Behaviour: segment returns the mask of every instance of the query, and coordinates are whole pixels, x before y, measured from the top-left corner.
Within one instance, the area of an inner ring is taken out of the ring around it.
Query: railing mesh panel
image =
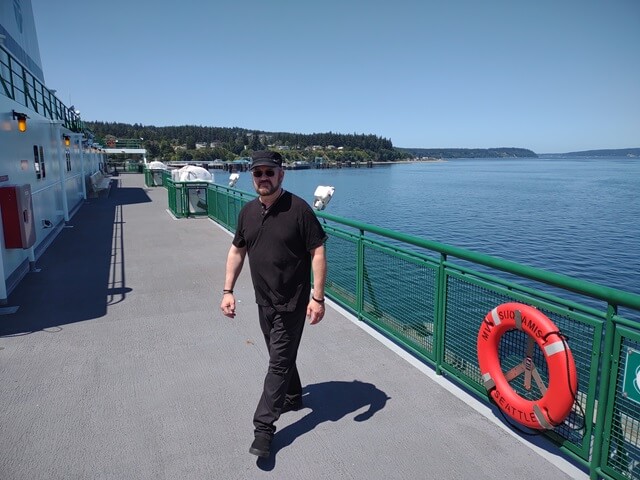
[[[329,266],[327,274],[326,288],[332,291],[335,295],[339,297],[352,308],[356,308],[357,269],[353,267],[357,264],[357,247],[356,242],[352,239],[348,239],[335,235],[329,235],[325,248]]]
[[[433,354],[433,341],[435,310],[436,275],[433,266],[428,266],[424,261],[407,259],[380,248],[370,246],[365,248],[363,274],[363,313],[379,325],[428,353]]]
[[[476,382],[481,387],[481,376],[477,361],[477,335],[483,320],[487,313],[496,306],[509,300],[509,298],[482,287],[447,275],[447,297],[445,310],[444,355],[445,363]]]
[[[593,354],[600,349],[600,341],[595,345],[595,328],[591,325],[575,320],[567,315],[561,315],[542,308],[541,311],[555,324],[565,337],[572,354],[576,368],[578,379],[578,388],[574,405],[571,412],[561,425],[554,429],[555,433],[577,446],[583,443],[585,435],[591,433],[592,427],[592,420],[584,417],[593,407],[593,401],[588,409],[588,394],[590,370],[594,360]],[[588,449],[588,440],[583,447]],[[597,388],[594,395],[598,394]]]

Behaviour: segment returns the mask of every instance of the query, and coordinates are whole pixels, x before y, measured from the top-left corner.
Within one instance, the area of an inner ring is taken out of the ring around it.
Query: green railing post
[[[364,300],[364,230],[360,229],[359,232],[359,236],[357,246],[357,255],[356,278],[356,309],[359,319],[362,319]]]
[[[12,58],[9,54],[8,59],[9,80],[11,88],[11,94],[10,98],[13,100],[16,100],[15,87],[13,75],[13,67],[12,63],[14,63]]]
[[[188,191],[187,184],[182,182],[181,197],[182,211],[185,217],[189,217]]]
[[[434,355],[436,363],[435,367],[436,374],[441,375],[443,371],[441,367],[444,360],[444,349],[446,305],[446,276],[445,263],[447,258],[446,254],[441,253],[437,271],[436,294],[434,326]]]
[[[597,411],[594,434],[593,445],[593,452],[590,464],[590,480],[598,480],[598,472],[601,468],[603,451],[605,422],[609,392],[610,377],[615,334],[615,325],[613,318],[617,310],[614,305],[608,304],[604,334],[604,352],[602,358],[602,367],[600,375],[600,380]]]

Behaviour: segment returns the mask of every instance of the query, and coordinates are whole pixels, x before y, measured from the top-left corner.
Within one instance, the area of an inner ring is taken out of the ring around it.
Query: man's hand
[[[234,318],[236,316],[235,309],[235,296],[231,293],[224,293],[220,307],[224,315],[230,318]]]
[[[308,304],[306,316],[310,319],[309,322],[312,325],[319,323],[322,319],[324,315],[325,309],[324,303],[320,303],[315,301],[311,299]]]

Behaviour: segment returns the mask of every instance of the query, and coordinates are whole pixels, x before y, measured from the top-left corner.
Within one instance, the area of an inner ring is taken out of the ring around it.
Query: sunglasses
[[[265,171],[254,170],[252,173],[254,178],[259,178],[266,175],[268,177],[272,177],[276,174],[274,170],[263,170]]]

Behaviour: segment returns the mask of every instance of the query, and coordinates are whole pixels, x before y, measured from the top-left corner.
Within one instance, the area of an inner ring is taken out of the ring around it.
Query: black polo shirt
[[[289,312],[295,310],[300,299],[307,303],[310,291],[311,259],[310,251],[322,245],[326,239],[326,235],[312,209],[302,198],[285,191],[266,212],[258,198],[246,204],[239,213],[237,228],[232,244],[239,248],[246,247],[249,260],[251,275],[255,291],[256,303],[263,306],[273,306],[276,310]]]

